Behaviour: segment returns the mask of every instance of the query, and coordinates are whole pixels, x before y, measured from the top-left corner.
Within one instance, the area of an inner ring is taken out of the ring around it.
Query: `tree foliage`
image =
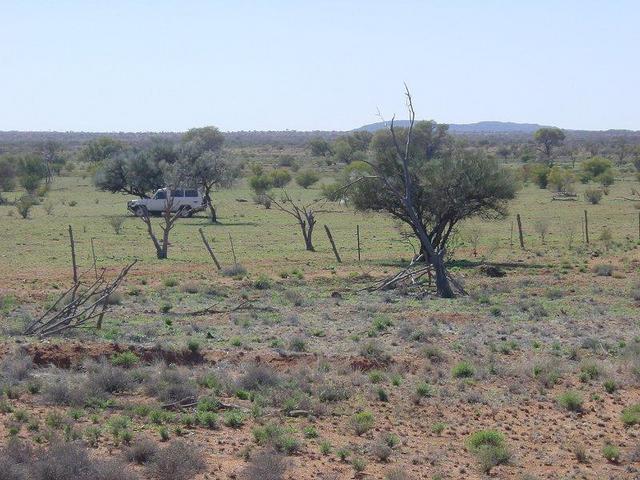
[[[98,163],[108,159],[117,154],[125,150],[125,145],[120,141],[107,136],[98,138],[87,143],[81,151],[80,154],[80,159],[92,163]]]
[[[539,149],[544,156],[546,161],[550,163],[554,146],[555,147],[561,145],[565,138],[565,134],[561,129],[554,127],[544,127],[537,130],[534,134],[534,140],[539,145]]]
[[[414,126],[408,154],[408,168],[411,181],[416,212],[436,251],[443,252],[451,233],[459,222],[470,217],[497,218],[506,214],[506,203],[515,196],[517,185],[512,174],[497,162],[476,151],[453,147],[453,143],[447,133],[447,126],[429,122],[417,122]],[[351,185],[346,195],[356,209],[363,210],[385,211],[409,225],[415,232],[416,228],[401,201],[394,192],[404,189],[403,169],[392,134],[388,129],[376,133],[371,142],[372,162],[356,164],[344,172],[340,180],[343,185]],[[405,145],[409,129],[395,129],[395,135],[399,145]]]
[[[228,188],[239,175],[239,170],[230,164],[221,153],[224,142],[224,135],[215,127],[190,128],[183,137],[180,147],[180,158],[178,167],[179,175],[186,181],[198,186],[202,189],[205,201],[209,207],[212,222],[217,222],[217,213],[211,197],[212,191],[217,188]]]
[[[0,157],[0,191],[10,191],[14,189],[16,185],[16,174],[17,176],[16,168],[17,160],[14,156],[4,155]]]
[[[157,189],[164,187],[164,174],[161,162],[150,152],[146,150],[141,151],[125,150],[103,161],[102,166],[96,173],[94,183],[99,189],[113,193],[119,192],[138,196],[142,198],[146,198]]]

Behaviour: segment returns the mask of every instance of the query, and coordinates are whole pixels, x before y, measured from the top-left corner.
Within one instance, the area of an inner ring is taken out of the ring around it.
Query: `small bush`
[[[266,275],[262,274],[254,281],[253,285],[255,289],[263,290],[271,288],[271,280]]]
[[[238,263],[228,267],[224,267],[221,272],[223,276],[230,277],[241,277],[247,274],[247,271],[245,267]]]
[[[179,283],[177,279],[173,278],[166,278],[163,283],[165,287],[176,287]]]
[[[254,440],[261,446],[267,446],[275,449],[276,451],[288,454],[292,454],[296,452],[300,449],[300,443],[292,434],[288,429],[279,426],[273,423],[271,423],[261,427],[256,427],[253,431]]]
[[[120,234],[124,224],[126,217],[122,216],[113,216],[109,218],[108,222],[115,234],[118,235]]]
[[[351,421],[351,425],[357,435],[361,435],[373,428],[375,421],[374,415],[368,411],[357,412],[352,418]]]
[[[110,360],[113,365],[125,368],[131,368],[139,362],[139,358],[134,352],[128,351],[122,351],[124,352],[117,353],[112,356]]]
[[[598,264],[594,266],[592,270],[598,276],[612,276],[615,270],[614,266],[610,264]]]
[[[28,218],[30,210],[33,206],[37,204],[37,202],[32,196],[28,195],[23,195],[16,201],[15,206],[20,216],[24,219]]]
[[[290,339],[289,345],[289,349],[296,352],[304,352],[307,350],[306,343],[305,339],[301,337],[294,337]]]
[[[242,480],[252,480],[256,479],[265,480],[282,480],[286,471],[286,465],[282,455],[269,450],[263,450],[251,456],[250,461],[241,474]]]
[[[617,463],[620,458],[620,452],[619,448],[611,444],[607,444],[603,447],[602,452],[603,456],[609,461],[613,463]]]
[[[469,378],[473,376],[475,372],[473,366],[468,362],[464,361],[455,365],[452,370],[452,376],[455,378]]]
[[[245,414],[240,411],[236,410],[230,410],[224,414],[224,424],[229,427],[234,428],[239,428],[243,426],[246,420]]]
[[[582,396],[577,392],[572,391],[568,391],[558,396],[558,403],[564,408],[569,411],[578,412],[582,410],[583,400]]]
[[[188,480],[204,470],[205,465],[200,452],[194,445],[189,445],[181,441],[176,440],[161,450],[155,457],[153,468],[156,478],[168,480]]]
[[[640,404],[636,404],[629,406],[622,410],[621,419],[624,425],[628,427],[635,425],[640,424]]]
[[[599,204],[603,196],[603,192],[601,188],[589,187],[584,191],[584,197],[586,201],[594,205]]]
[[[143,438],[125,450],[125,457],[130,462],[142,465],[149,463],[155,459],[159,449],[156,443],[147,438]]]
[[[492,468],[498,465],[508,463],[510,458],[510,454],[506,446],[506,442],[503,434],[494,430],[483,430],[471,434],[467,440],[467,448],[478,460],[483,472],[489,473]]]
[[[297,174],[295,178],[296,183],[303,188],[306,189],[319,181],[319,175],[313,171],[308,170],[302,171]]]
[[[270,367],[266,365],[256,363],[248,366],[243,376],[240,377],[237,383],[239,388],[243,390],[254,391],[266,387],[271,387],[275,386],[279,383],[280,379],[277,373]]]

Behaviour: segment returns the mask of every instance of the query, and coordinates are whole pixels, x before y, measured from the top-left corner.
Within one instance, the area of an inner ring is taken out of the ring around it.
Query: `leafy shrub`
[[[364,472],[364,469],[367,468],[367,461],[362,457],[354,457],[351,461],[351,465],[356,473]]]
[[[303,352],[307,350],[306,342],[304,338],[300,337],[292,337],[289,342],[289,349],[296,352]]]
[[[230,277],[241,277],[246,275],[247,271],[245,267],[238,263],[231,266],[224,267],[221,272],[223,276]]]
[[[311,170],[306,170],[298,173],[295,178],[296,183],[303,188],[306,189],[319,181],[319,175]]]
[[[241,478],[245,480],[252,480],[256,479],[265,480],[282,480],[286,471],[286,465],[282,455],[269,450],[262,450],[251,456],[248,464],[241,474]]]
[[[197,398],[197,387],[191,379],[187,371],[174,367],[164,367],[146,380],[146,389],[148,393],[155,396],[164,403],[169,403],[179,401],[188,398]]]
[[[246,416],[243,412],[236,410],[231,410],[226,412],[224,416],[224,424],[229,427],[234,428],[239,428],[243,426],[246,420]]]
[[[249,365],[246,369],[244,374],[239,378],[237,383],[239,388],[243,390],[254,391],[266,387],[273,387],[279,383],[280,379],[277,373],[269,366],[262,364],[255,363]]]
[[[385,352],[384,348],[381,343],[375,340],[370,340],[361,345],[359,352],[363,357],[377,364],[385,364],[389,362],[391,358],[389,354]]]
[[[292,434],[290,430],[279,426],[273,423],[270,423],[262,427],[257,427],[253,429],[254,440],[261,446],[268,446],[274,448],[276,451],[288,454],[292,454],[296,452],[300,449],[300,443]]]
[[[610,264],[598,264],[594,266],[592,270],[598,276],[612,276],[615,270],[614,266]]]
[[[120,352],[113,355],[110,360],[113,365],[125,368],[131,368],[139,362],[139,358],[133,351],[126,351]]]
[[[357,435],[361,435],[365,433],[373,428],[375,421],[373,413],[367,411],[363,411],[355,414],[351,419],[351,425]]]
[[[109,218],[108,222],[111,227],[116,235],[120,234],[124,224],[126,217],[122,216],[113,216]]]
[[[134,444],[125,450],[125,456],[129,462],[140,464],[146,464],[154,460],[159,450],[157,444],[150,439],[146,438],[143,438],[134,443]]]
[[[87,385],[90,391],[95,392],[113,393],[120,392],[124,392],[130,389],[132,385],[131,376],[124,370],[107,363],[97,363],[99,364],[90,365],[88,369],[89,377]]]
[[[599,204],[603,196],[603,192],[601,189],[593,187],[588,187],[584,193],[584,197],[586,201],[594,205]]]
[[[266,275],[262,274],[254,281],[253,285],[255,289],[264,290],[271,288],[271,280]]]
[[[23,195],[15,202],[15,206],[20,216],[24,219],[28,218],[30,210],[33,206],[37,204],[37,202],[32,196],[28,195]]]
[[[640,404],[635,404],[630,406],[623,409],[621,416],[621,420],[625,426],[631,426],[635,425],[640,424]]]
[[[452,370],[452,376],[455,378],[469,378],[473,376],[475,372],[474,368],[470,363],[466,361],[462,361],[455,365]]]
[[[610,394],[614,393],[617,389],[617,384],[614,380],[608,379],[610,380],[606,380],[603,382],[603,386],[606,392]]]
[[[558,403],[564,408],[569,411],[578,412],[582,410],[583,399],[581,395],[577,392],[573,391],[568,391],[561,394],[558,398]]]
[[[171,443],[160,451],[155,457],[153,468],[156,478],[162,479],[181,480],[189,480],[199,473],[204,470],[205,466],[201,453],[196,447],[178,440]]]
[[[498,465],[508,463],[510,458],[510,454],[506,446],[506,442],[503,434],[494,430],[483,430],[471,434],[467,440],[467,448],[479,461],[482,471],[486,473],[490,472],[491,468]]]
[[[620,452],[619,448],[611,444],[607,444],[603,447],[602,452],[603,456],[609,461],[615,463],[619,461],[620,457]]]
[[[281,188],[287,185],[291,181],[291,177],[290,173],[286,170],[282,169],[274,169],[269,175],[271,180],[271,184],[272,184],[274,188]]]

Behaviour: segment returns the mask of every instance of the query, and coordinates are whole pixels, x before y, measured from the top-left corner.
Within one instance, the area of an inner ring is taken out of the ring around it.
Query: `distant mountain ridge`
[[[545,126],[537,124],[527,123],[506,122],[494,121],[483,121],[479,122],[466,124],[449,124],[449,132],[456,134],[489,134],[512,133],[523,133],[530,134]],[[360,127],[354,130],[359,131],[366,130],[364,131],[374,132],[388,127],[390,122],[377,122]],[[398,120],[393,123],[399,127],[406,127],[410,124],[408,120]]]

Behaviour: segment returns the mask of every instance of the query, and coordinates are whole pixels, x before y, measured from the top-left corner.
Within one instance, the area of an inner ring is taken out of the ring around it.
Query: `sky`
[[[582,1],[558,0],[385,0],[268,0],[262,1],[120,0],[0,0],[0,130],[109,131],[182,131],[195,126],[214,125],[223,130],[348,130],[389,117],[406,118],[403,93],[405,81],[413,96],[417,117],[447,123],[466,123],[487,120],[537,123],[575,129],[640,129],[640,2],[634,0]]]

